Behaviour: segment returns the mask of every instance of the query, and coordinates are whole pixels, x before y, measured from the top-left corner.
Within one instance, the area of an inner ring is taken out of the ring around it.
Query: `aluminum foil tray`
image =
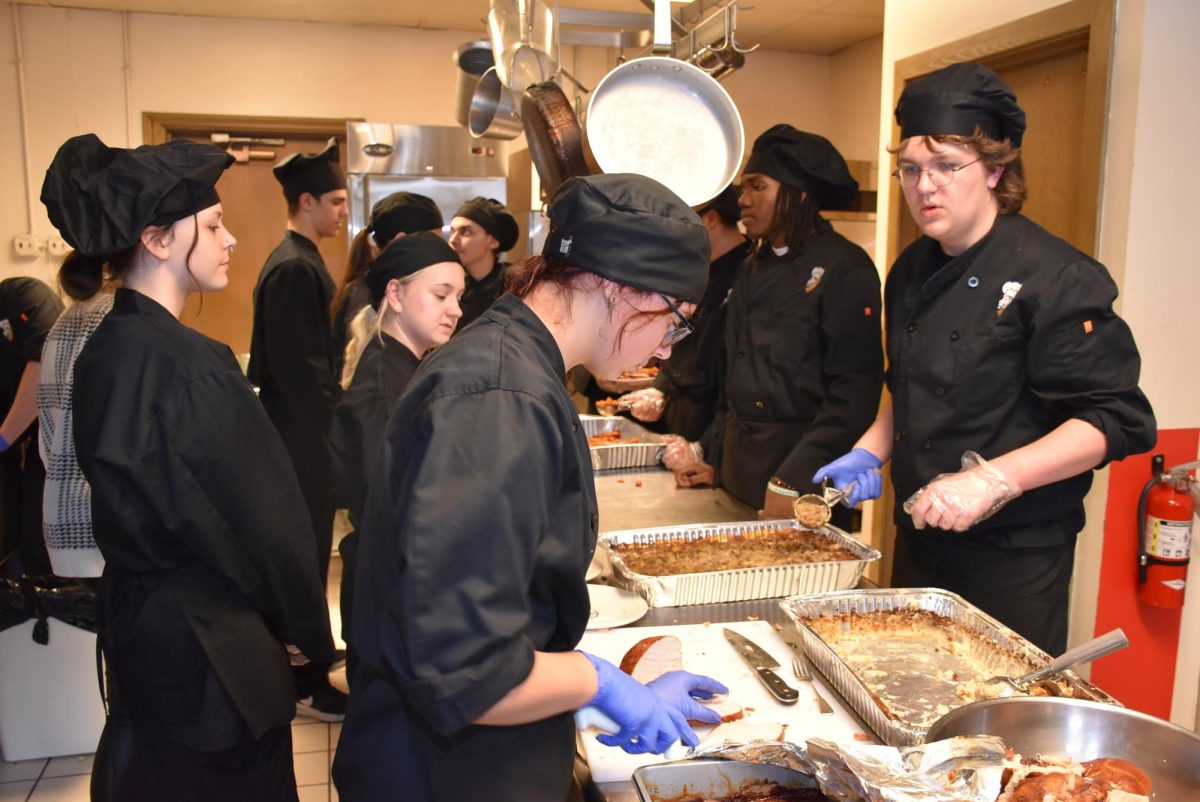
[[[805,652],[830,683],[885,744],[899,747],[924,743],[927,727],[889,712],[868,686],[807,623],[808,619],[895,610],[923,610],[958,622],[1013,661],[1010,666],[998,669],[997,673],[1019,674],[1023,665],[1044,666],[1050,662],[1050,656],[1015,632],[953,593],[933,588],[850,590],[814,596],[798,596],[781,600],[780,605],[795,624]],[[1117,700],[1071,671],[1064,671],[1053,678],[1071,687],[1074,697],[1117,705]]]
[[[638,443],[630,443],[589,447],[593,470],[604,470],[655,466],[660,462],[664,448],[661,435],[650,431],[627,418],[620,416],[611,417],[582,415],[580,417],[586,436],[590,437],[603,433],[618,431],[624,439],[637,439]]]
[[[659,576],[640,574],[631,570],[613,547],[620,544],[699,540],[719,536],[739,535],[752,530],[784,530],[801,528],[795,521],[777,520],[691,525],[616,531],[601,534],[601,546],[607,550],[617,584],[641,595],[651,607],[666,607],[772,598],[805,593],[816,593],[851,588],[857,584],[869,562],[880,558],[880,553],[833,526],[824,527],[814,533],[827,538],[857,555],[859,559],[818,562]]]
[[[671,802],[685,797],[689,799],[706,799],[727,798],[736,794],[767,794],[775,787],[816,792],[818,785],[813,777],[781,766],[724,760],[699,758],[676,762],[654,764],[636,769],[633,773],[633,784],[641,802]]]

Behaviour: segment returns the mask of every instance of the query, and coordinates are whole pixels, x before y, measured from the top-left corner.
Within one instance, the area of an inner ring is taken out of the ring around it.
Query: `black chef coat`
[[[330,323],[330,307],[335,287],[315,243],[290,229],[265,263],[254,291],[254,315],[248,376],[260,389],[260,399],[289,453],[305,500],[317,545],[318,567],[323,580],[327,573],[331,545],[334,508],[331,459],[328,440],[336,387]]]
[[[362,532],[354,638],[362,654],[332,774],[341,796],[345,800],[564,800],[569,789],[574,749],[573,721],[570,712],[518,727],[488,727],[470,723],[528,677],[535,650],[557,652],[573,650],[583,634],[590,610],[584,577],[596,543],[599,520],[587,441],[563,382],[565,365],[550,332],[521,300],[505,294],[470,329],[439,348],[422,363],[389,422],[379,465],[369,493]]]
[[[112,309],[82,351],[75,366],[74,431],[79,464],[92,489],[94,537],[107,562],[100,590],[102,641],[124,700],[137,724],[196,751],[215,751],[237,745],[246,729],[256,740],[274,728],[287,727],[296,709],[285,643],[295,644],[314,661],[333,659],[327,606],[318,578],[310,526],[288,457],[228,348],[182,325],[162,306],[140,293],[119,288]]]
[[[365,282],[361,278],[351,283],[333,315],[332,332],[332,351],[334,363],[333,373],[336,383],[341,381],[346,349],[350,339],[349,330],[350,323],[362,309],[370,304],[370,291]]]
[[[777,255],[770,248],[752,257],[739,272],[729,298],[725,328],[725,358],[727,362],[718,411],[703,440],[707,459],[717,470],[720,484],[746,503],[762,507],[767,481],[775,474],[802,493],[818,491],[810,479],[819,468],[849,450],[875,419],[883,383],[879,277],[867,253],[833,230],[822,218],[819,231],[802,253]]]
[[[711,263],[708,283],[705,293],[691,319],[695,332],[674,346],[670,358],[661,365],[654,384],[666,396],[666,408],[657,428],[662,431],[678,434],[691,441],[699,440],[712,420],[717,403],[719,376],[724,364],[722,358],[726,301],[739,267],[750,253],[750,243],[744,241]]]
[[[496,262],[491,272],[481,280],[476,280],[468,273],[466,274],[465,287],[460,303],[462,315],[457,324],[456,331],[461,331],[486,311],[505,291],[505,283],[511,266],[504,262]]]
[[[387,422],[397,401],[416,371],[420,360],[410,349],[386,333],[381,333],[380,338],[372,337],[365,347],[356,367],[351,384],[343,393],[335,406],[330,438],[332,451],[337,505],[348,509],[352,525],[358,529],[368,486],[377,462],[379,447],[383,440]]]
[[[19,545],[24,571],[32,575],[52,573],[42,531],[42,496],[45,474],[38,450],[38,428],[36,419],[0,456],[0,558]],[[23,374],[29,363],[40,363],[43,346],[50,329],[63,311],[63,303],[45,283],[31,277],[16,277],[0,281],[0,419],[6,416],[13,403]]]
[[[896,491],[895,521],[907,529],[913,522],[900,506],[913,493],[940,473],[957,472],[965,449],[991,459],[1035,441],[1073,417],[1089,422],[1104,433],[1107,443],[1105,462],[1150,449],[1156,440],[1155,422],[1149,403],[1137,386],[1141,362],[1130,329],[1111,309],[1118,290],[1103,266],[1018,213],[998,217],[990,233],[960,256],[949,260],[937,242],[924,236],[906,249],[895,263],[887,281],[888,384],[893,397],[894,435],[891,472]],[[1026,492],[971,531],[1001,546],[1036,547],[1069,542],[1083,526],[1083,499],[1091,484],[1092,471]]]

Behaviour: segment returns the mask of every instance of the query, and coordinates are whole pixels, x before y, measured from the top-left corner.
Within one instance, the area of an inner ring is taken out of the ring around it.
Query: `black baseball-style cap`
[[[235,160],[229,153],[215,146],[182,139],[130,149],[109,147],[91,133],[69,138],[57,152],[45,176],[40,197],[52,222],[67,243],[84,256],[101,257],[118,253],[136,245],[143,230],[149,226],[166,226],[220,202],[215,186],[222,173]]]
[[[696,303],[703,297],[708,278],[710,247],[708,235],[697,214],[671,190],[651,178],[635,174],[607,174],[569,178],[556,192],[547,209],[552,226],[542,251],[544,256],[563,259],[574,266],[619,283]]]
[[[290,203],[296,203],[302,194],[307,193],[318,198],[325,193],[347,187],[346,180],[339,164],[339,150],[336,137],[331,137],[322,151],[315,154],[294,153],[280,161],[273,169],[273,173],[283,188],[285,198]]]
[[[516,243],[520,234],[516,220],[502,204],[493,198],[475,197],[464,203],[457,211],[454,216],[466,217],[476,223],[499,242],[498,250],[501,254],[511,249]]]
[[[977,63],[956,63],[916,80],[905,86],[895,111],[895,117],[901,128],[901,140],[919,136],[954,135],[970,137],[979,128],[986,137],[998,141],[1009,140],[1016,147],[1020,147],[1026,127],[1026,118],[1011,88],[992,70]]]
[[[778,124],[770,128],[756,139],[743,173],[758,173],[766,175],[796,190],[808,193],[810,199],[821,209],[846,209],[854,202],[858,191],[858,183],[850,174],[844,159],[834,146],[825,138],[815,134],[799,130],[789,124]]]
[[[442,237],[429,231],[419,231],[396,240],[385,247],[369,268],[365,277],[371,296],[372,307],[377,307],[383,299],[389,282],[394,279],[403,278],[432,265],[449,262],[461,265],[460,257]]]

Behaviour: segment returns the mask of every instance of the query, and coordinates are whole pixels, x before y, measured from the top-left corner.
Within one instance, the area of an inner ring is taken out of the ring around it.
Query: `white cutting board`
[[[684,669],[714,677],[730,688],[729,698],[742,706],[747,720],[787,724],[786,740],[799,743],[812,736],[838,741],[850,740],[863,731],[841,705],[835,695],[818,679],[819,690],[834,709],[834,715],[821,715],[811,690],[793,676],[791,662],[794,652],[770,623],[763,621],[651,627],[632,627],[586,632],[578,648],[618,664],[628,649],[643,638],[672,634],[681,641]],[[725,626],[745,635],[777,659],[781,664],[776,673],[799,691],[800,699],[795,705],[785,706],[776,701],[725,639],[723,631]],[[581,737],[594,782],[629,782],[634,770],[641,766],[666,761],[665,757],[653,755],[631,755],[616,747],[607,747],[596,741],[599,730],[589,729]],[[703,741],[716,727],[701,727],[696,732]]]

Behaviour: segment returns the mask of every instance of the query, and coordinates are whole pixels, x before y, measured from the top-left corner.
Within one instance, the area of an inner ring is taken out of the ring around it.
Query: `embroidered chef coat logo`
[[[819,267],[814,267],[806,284],[805,289],[807,293],[812,293],[819,284],[825,272],[823,267],[817,266]]]
[[[1004,311],[1011,303],[1022,288],[1021,282],[1009,281],[1002,284],[1002,297],[999,299],[997,309],[997,316],[1002,315]]]
[[[0,322],[0,330],[5,338],[10,342],[14,340],[14,334],[12,326],[8,319],[2,319]]]

